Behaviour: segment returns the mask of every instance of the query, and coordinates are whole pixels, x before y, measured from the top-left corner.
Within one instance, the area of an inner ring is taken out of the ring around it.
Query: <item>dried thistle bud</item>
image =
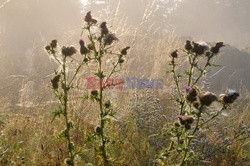
[[[54,76],[54,77],[51,81],[53,89],[58,89],[58,84],[60,80],[61,75],[58,75]]]
[[[187,130],[191,129],[191,125],[188,123],[185,124],[185,129]]]
[[[45,48],[45,50],[50,51],[51,50],[51,46],[49,45],[48,44]]]
[[[233,90],[229,89],[227,93],[228,94],[222,94],[219,96],[221,101],[226,104],[231,104],[239,97],[239,93]]]
[[[105,39],[104,41],[104,45],[111,45],[113,42],[118,40],[118,38],[114,35],[116,34],[108,34]]]
[[[98,91],[96,90],[92,90],[91,93],[92,96],[97,97],[98,95]]]
[[[179,122],[175,122],[174,125],[176,127],[180,127],[180,123]]]
[[[195,101],[194,100],[193,105],[197,110],[200,106],[200,105],[199,101]]]
[[[79,39],[80,49],[80,53],[83,55],[89,52],[88,51],[88,50],[85,46],[85,42],[81,39],[80,41]]]
[[[198,55],[201,55],[205,53],[206,47],[206,46],[201,45],[197,43],[193,42],[193,47],[192,51]]]
[[[211,52],[215,54],[219,53],[221,47],[225,46],[223,42],[217,42],[215,46],[211,47]]]
[[[91,11],[89,11],[86,15],[84,20],[89,24],[96,24],[97,22],[97,20],[92,18]]]
[[[191,124],[195,121],[194,120],[193,116],[185,116],[183,119],[186,123]]]
[[[123,64],[125,60],[124,59],[120,57],[118,60],[118,63],[122,64],[122,62]]]
[[[180,121],[181,125],[191,124],[195,121],[194,120],[193,116],[185,116],[179,115],[178,118]]]
[[[104,105],[105,105],[105,108],[110,108],[111,107],[111,103],[109,99],[108,101],[106,101]]]
[[[50,45],[52,48],[56,48],[57,46],[57,40],[52,40],[50,44]]]
[[[92,19],[91,12],[90,10],[86,15],[84,20],[88,23],[90,23]]]
[[[201,96],[199,97],[200,101],[201,104],[207,106],[211,105],[212,103],[218,99],[216,95],[210,92],[206,92]]]
[[[193,87],[188,87],[186,88],[185,88],[187,95],[186,94],[186,99],[191,102],[193,102],[197,100],[197,95],[198,93],[195,87],[191,88]]]
[[[171,55],[172,58],[177,58],[178,56],[178,50],[176,50],[172,52]]]
[[[102,22],[100,26],[101,30],[101,35],[103,36],[108,34],[109,32],[109,31],[106,24],[108,24],[106,22]]]
[[[90,60],[89,59],[85,57],[83,61],[86,63]]]
[[[66,158],[64,161],[65,164],[70,166],[73,165],[74,165],[72,160],[70,158]]]
[[[193,47],[192,48],[191,41],[187,40],[185,45],[185,49],[188,51],[191,51]]]
[[[80,49],[80,53],[83,55],[88,53],[88,50],[85,46],[81,46]]]
[[[91,43],[89,44],[87,45],[89,46],[87,46],[89,50],[95,50],[95,46]]]
[[[121,50],[121,54],[123,55],[127,55],[127,51],[131,48],[128,46],[126,47]]]
[[[95,131],[97,134],[101,134],[102,132],[102,128],[100,126],[96,126]]]
[[[179,141],[179,144],[183,144],[184,142],[183,138],[182,140],[181,138]]]
[[[71,56],[77,52],[77,51],[74,46],[63,46],[61,50],[63,55],[66,57]]]
[[[95,19],[91,19],[91,23],[94,24],[98,23],[97,22],[97,20]]]

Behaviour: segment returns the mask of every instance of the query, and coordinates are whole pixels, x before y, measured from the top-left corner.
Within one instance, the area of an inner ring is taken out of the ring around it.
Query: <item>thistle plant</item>
[[[98,145],[96,149],[98,155],[102,160],[103,165],[106,166],[110,165],[111,159],[109,156],[107,149],[111,141],[111,138],[109,138],[107,130],[107,125],[111,118],[115,116],[115,113],[111,101],[106,99],[105,94],[105,90],[114,88],[119,89],[120,87],[119,85],[123,83],[122,81],[115,81],[112,78],[120,69],[125,60],[124,58],[127,54],[130,47],[126,47],[118,52],[113,51],[113,45],[115,41],[118,41],[118,38],[109,29],[106,22],[102,22],[102,23],[98,25],[97,20],[92,18],[92,16],[89,11],[85,17],[85,25],[82,32],[87,31],[89,43],[86,48],[84,40],[80,40],[80,49],[82,53],[87,53],[86,61],[96,64],[98,68],[94,75],[97,79],[97,81],[92,83],[96,85],[91,92],[90,96],[88,98],[97,103],[99,108],[99,125],[95,129],[95,133],[91,136],[99,141]],[[108,58],[112,61],[112,65],[110,69],[105,70],[104,60]]]
[[[80,60],[77,64],[73,74],[69,74],[68,69],[70,63],[76,59],[71,57],[78,52],[74,46],[62,46],[60,54],[58,51],[58,47],[57,40],[52,40],[50,44],[45,47],[46,52],[58,63],[59,69],[55,71],[55,75],[51,81],[54,94],[59,102],[58,108],[55,110],[53,120],[58,117],[63,116],[65,125],[65,129],[58,136],[65,138],[67,142],[68,158],[64,160],[66,164],[70,166],[74,166],[75,164],[74,160],[76,155],[80,153],[80,149],[75,147],[71,137],[71,129],[73,128],[73,124],[69,116],[69,112],[70,112],[68,104],[69,100],[69,91],[75,88],[74,81],[84,64],[92,63],[98,65],[98,69],[95,74],[98,79],[95,89],[92,90],[89,98],[94,102],[97,102],[99,107],[99,124],[96,128],[92,138],[99,138],[100,142],[96,149],[103,162],[103,166],[108,166],[110,161],[107,151],[107,147],[110,141],[110,140],[105,129],[107,123],[111,117],[114,117],[115,113],[112,107],[111,101],[104,98],[104,90],[109,89],[113,89],[124,82],[115,82],[111,77],[120,70],[118,68],[124,63],[124,59],[130,47],[126,47],[118,52],[113,52],[113,43],[118,40],[114,33],[111,33],[108,28],[106,22],[102,22],[98,27],[97,20],[92,18],[91,12],[88,12],[85,18],[85,25],[82,32],[87,31],[89,44],[87,46],[85,42],[82,38],[79,42],[80,47],[79,52],[81,55]],[[112,56],[111,58],[113,61],[111,70],[107,71],[107,75],[104,74],[103,63],[103,58],[107,58],[107,56]],[[99,28],[99,33],[95,30]]]
[[[80,57],[81,60],[77,64],[76,70],[74,71],[72,76],[70,78],[70,75],[68,71],[69,65],[73,61],[72,56],[78,52],[74,46],[63,46],[60,50],[58,47],[57,40],[52,40],[50,44],[45,47],[46,52],[56,61],[59,66],[59,68],[55,71],[54,76],[51,80],[52,88],[53,91],[55,96],[59,102],[58,106],[54,112],[53,113],[53,117],[52,122],[57,118],[63,116],[65,128],[62,132],[58,133],[60,138],[65,138],[67,142],[67,144],[68,158],[65,159],[65,163],[69,166],[74,166],[74,160],[75,156],[79,153],[79,149],[76,148],[72,140],[71,135],[71,130],[73,127],[73,123],[70,119],[69,114],[70,113],[69,106],[69,94],[71,90],[75,88],[74,85],[74,81],[77,75],[79,74],[80,70],[86,62],[84,55]]]
[[[240,93],[233,91],[227,91],[227,93],[218,96],[211,92],[205,91],[198,86],[200,82],[213,67],[218,66],[212,62],[215,56],[216,57],[219,52],[221,47],[225,46],[223,42],[219,42],[214,46],[210,47],[204,44],[193,42],[187,40],[183,50],[181,49],[173,51],[170,56],[171,60],[169,64],[171,68],[170,74],[172,73],[176,91],[176,94],[173,95],[173,100],[177,103],[176,111],[178,111],[178,115],[175,122],[167,132],[167,136],[169,136],[171,140],[169,146],[161,155],[158,161],[162,164],[169,164],[169,158],[174,159],[173,161],[180,166],[189,165],[192,159],[195,155],[193,149],[193,140],[198,139],[198,133],[202,131],[205,127],[225,110],[236,100]],[[182,73],[178,71],[178,59],[180,59],[180,52],[185,55],[188,62],[188,68]],[[211,107],[216,101],[222,106]],[[204,114],[209,110],[213,110],[214,113],[208,115]]]

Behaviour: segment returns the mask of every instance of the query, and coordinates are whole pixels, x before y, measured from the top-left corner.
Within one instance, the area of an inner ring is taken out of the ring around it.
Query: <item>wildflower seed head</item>
[[[118,61],[118,63],[122,64],[122,62],[123,64],[125,60],[124,59],[120,57]]]
[[[206,46],[201,45],[197,43],[193,42],[193,47],[192,51],[197,55],[201,55],[205,53],[206,47]]]
[[[191,129],[191,125],[188,123],[185,124],[185,129],[187,130]]]
[[[96,24],[98,21],[95,19],[91,19],[91,22],[92,24]]]
[[[210,92],[206,92],[201,96],[199,97],[200,101],[201,104],[207,106],[211,105],[212,103],[218,99],[216,95]]]
[[[70,166],[74,165],[72,160],[70,158],[66,158],[64,161],[65,164],[69,166]]]
[[[109,99],[108,101],[106,101],[104,105],[105,105],[105,109],[106,107],[107,109],[111,107],[111,103]]]
[[[176,50],[172,52],[171,55],[172,58],[178,58],[178,50]]]
[[[100,126],[96,126],[95,131],[98,135],[102,133],[102,128]]]
[[[69,57],[75,54],[77,51],[74,46],[63,46],[61,50],[63,55],[66,57],[68,57],[69,55]]]
[[[50,45],[52,48],[56,48],[57,46],[57,40],[52,40],[50,44]]]
[[[219,95],[221,101],[226,104],[231,104],[239,97],[239,93],[233,90],[230,90],[226,93],[228,94],[223,94]]]
[[[90,23],[92,19],[91,12],[90,10],[86,15],[84,20],[88,23]]]
[[[127,55],[127,51],[131,48],[128,46],[126,47],[121,50],[121,54],[123,55]]]
[[[200,105],[199,101],[195,101],[194,100],[193,105],[197,110],[200,106]]]
[[[192,87],[189,87],[185,88],[185,89],[187,93],[186,98],[189,102],[193,102],[197,100],[197,97],[196,97],[198,93],[195,87],[191,88]]]
[[[185,116],[183,120],[187,123],[190,124],[192,124],[194,121],[194,117],[192,116]]]
[[[97,20],[92,18],[91,11],[89,11],[86,15],[84,20],[89,24],[96,24],[97,22]]]
[[[221,47],[225,46],[223,42],[217,42],[215,46],[221,48]]]
[[[79,43],[81,47],[84,46],[85,46],[85,42],[81,39],[80,38]]]
[[[80,52],[83,56],[84,55],[88,53],[88,49],[83,45],[84,46],[80,46]]]
[[[178,122],[176,122],[174,123],[175,127],[180,127],[180,123]]]
[[[225,46],[223,42],[218,42],[214,45],[216,46],[211,47],[211,52],[215,54],[219,53],[221,47]]]
[[[101,30],[101,35],[103,36],[108,34],[109,32],[108,28],[107,27],[107,23],[106,22],[102,22],[100,26]]]
[[[193,47],[192,48],[191,41],[187,40],[185,45],[185,49],[188,51],[191,51]]]
[[[51,46],[49,45],[48,44],[45,48],[46,51],[50,51],[51,50]]]
[[[61,75],[58,75],[54,76],[54,77],[51,81],[53,89],[58,89],[58,84],[60,80]]]
[[[105,38],[104,43],[104,45],[111,45],[114,41],[118,41],[118,38],[114,35],[116,34],[110,34],[112,33],[108,34]]]
[[[98,95],[98,91],[96,90],[92,90],[91,93],[92,96],[97,97]]]
[[[86,63],[90,60],[89,59],[85,57],[84,60],[85,64]]]
[[[91,43],[89,44],[87,45],[89,46],[87,46],[89,50],[95,50],[95,46]]]

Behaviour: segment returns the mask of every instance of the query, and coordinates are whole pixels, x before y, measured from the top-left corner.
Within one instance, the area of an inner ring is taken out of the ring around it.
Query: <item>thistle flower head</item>
[[[98,93],[98,91],[96,90],[92,90],[91,93],[92,96],[97,97]]]
[[[205,53],[206,48],[207,47],[198,43],[192,42],[193,43],[193,47],[192,51],[197,55],[201,55]]]
[[[102,22],[100,26],[101,30],[101,35],[103,36],[108,34],[109,32],[108,28],[107,27],[107,23],[106,22]]]
[[[186,94],[187,92],[186,98],[189,102],[193,102],[197,100],[197,98],[196,98],[198,93],[195,87],[191,88],[193,87],[187,87],[185,88]]]
[[[226,94],[222,94],[219,96],[222,102],[226,104],[231,104],[239,97],[239,93],[234,90],[230,89],[228,89]]]
[[[103,129],[99,126],[96,126],[95,131],[97,134],[101,134],[102,130]]]
[[[185,129],[187,130],[191,129],[191,125],[188,123],[185,124]]]
[[[91,43],[89,44],[87,45],[89,46],[87,46],[89,50],[94,50],[95,48],[95,46]]]
[[[199,97],[200,101],[201,104],[207,106],[211,105],[212,103],[218,99],[216,95],[210,92],[206,92],[201,96]]]
[[[51,47],[52,46],[49,45],[45,46],[45,50],[48,51],[52,50],[51,49]]]
[[[56,75],[56,77],[55,75],[51,81],[53,89],[58,89],[58,84],[60,80],[61,75]]]
[[[63,46],[61,50],[63,55],[66,57],[68,57],[69,55],[69,57],[76,53],[77,51],[74,46]]]
[[[57,46],[57,40],[52,40],[50,44],[50,45],[52,48],[56,48]]]
[[[178,50],[176,50],[172,52],[171,55],[172,58],[177,58],[178,56]]]
[[[85,42],[81,39],[79,41],[80,46],[85,46]]]
[[[182,115],[178,115],[177,117],[179,120],[183,120],[184,119]]]
[[[105,108],[110,108],[111,104],[110,100],[106,101],[104,105],[105,105]]]
[[[128,46],[126,47],[121,50],[121,54],[123,55],[127,55],[127,51],[131,48]]]
[[[187,40],[185,45],[185,49],[188,51],[191,51],[193,47],[192,48],[191,41]]]
[[[192,87],[186,87],[185,89],[186,93],[188,93],[192,91]]]
[[[104,44],[107,45],[111,45],[113,42],[118,40],[118,38],[114,35],[116,34],[111,34],[111,33],[107,35],[104,41]]]
[[[219,53],[221,47],[225,46],[223,42],[218,42],[214,45],[216,46],[211,47],[211,52],[215,54]]]
[[[91,11],[89,11],[86,15],[84,19],[88,24],[96,24],[97,22],[97,20],[92,18]]]
[[[89,11],[86,15],[84,20],[88,23],[90,23],[92,19],[91,11]]]

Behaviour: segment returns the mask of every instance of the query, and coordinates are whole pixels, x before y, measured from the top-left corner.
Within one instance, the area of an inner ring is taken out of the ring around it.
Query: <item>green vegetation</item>
[[[190,165],[248,165],[250,160],[249,104],[250,98],[248,92],[241,92],[241,98],[239,93],[230,89],[224,88],[225,94],[218,94],[209,91],[203,86],[202,81],[212,69],[220,66],[214,63],[225,45],[222,41],[211,46],[187,40],[184,47],[174,38],[167,39],[168,48],[167,54],[160,49],[166,45],[166,40],[146,39],[142,38],[139,45],[130,47],[126,45],[120,46],[120,42],[116,36],[110,29],[109,24],[105,22],[100,23],[88,12],[84,19],[84,25],[82,29],[82,36],[77,47],[72,45],[60,46],[58,40],[52,40],[44,49],[57,65],[50,82],[49,88],[53,93],[45,94],[51,96],[51,101],[27,108],[22,107],[23,111],[16,114],[4,114],[0,122],[0,165],[50,165],[85,166],[97,165],[104,166],[177,165],[181,166]],[[127,89],[112,88],[124,84],[124,82],[114,82],[112,78],[123,78],[132,74],[141,77],[145,76],[162,77],[166,78],[168,86],[161,89]],[[98,82],[96,89],[86,89],[88,83],[86,78],[95,78]],[[4,97],[0,97],[1,102],[6,103],[4,109],[9,110],[9,103]],[[143,59],[140,55],[150,51],[153,55]],[[138,61],[143,62],[142,66],[137,65]],[[129,56],[133,50],[134,57]]]

